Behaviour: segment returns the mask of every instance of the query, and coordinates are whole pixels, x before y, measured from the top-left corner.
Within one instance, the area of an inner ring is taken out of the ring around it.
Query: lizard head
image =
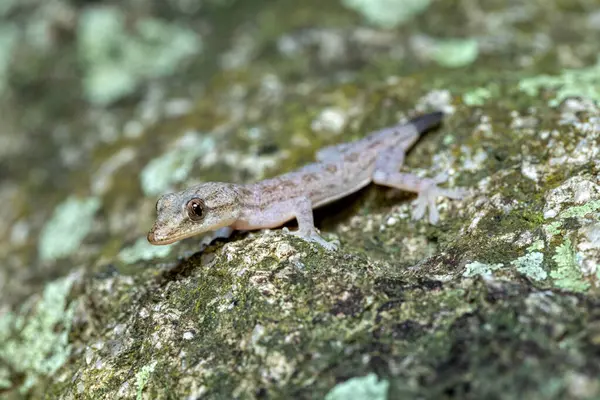
[[[160,197],[156,204],[157,218],[147,237],[149,242],[155,245],[169,244],[197,234],[215,230],[233,224],[239,217],[240,210],[238,193],[232,185],[225,183],[212,182],[202,184],[180,192],[166,194]]]

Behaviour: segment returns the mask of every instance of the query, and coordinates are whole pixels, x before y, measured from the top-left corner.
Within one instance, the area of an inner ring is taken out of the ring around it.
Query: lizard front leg
[[[214,231],[208,232],[201,238],[200,243],[201,248],[205,248],[217,239],[226,239],[230,237],[233,233],[234,229],[228,226],[217,229]]]
[[[296,236],[306,241],[319,244],[327,250],[332,251],[337,250],[338,244],[324,240],[319,234],[314,224],[312,204],[308,197],[301,197],[292,199],[291,203],[292,211],[298,223],[298,231],[289,231],[288,233]]]
[[[448,177],[443,173],[433,178],[421,178],[413,174],[398,172],[404,161],[404,148],[395,147],[387,150],[379,154],[376,160],[375,169],[372,178],[374,183],[399,189],[417,193],[416,206],[412,213],[413,219],[417,220],[423,218],[427,209],[429,210],[428,220],[432,224],[436,224],[439,219],[439,215],[436,204],[436,199],[441,196],[453,199],[459,199],[463,197],[465,193],[464,189],[457,188],[453,189],[449,189],[439,188],[437,185],[446,181]]]

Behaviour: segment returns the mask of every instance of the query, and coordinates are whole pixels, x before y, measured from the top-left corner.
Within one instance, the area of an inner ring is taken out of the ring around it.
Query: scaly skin
[[[298,170],[252,184],[238,184],[214,182],[201,184],[177,193],[164,194],[157,202],[157,220],[148,235],[148,241],[156,245],[169,244],[188,237],[206,232],[219,231],[219,236],[225,236],[233,230],[250,230],[277,227],[294,218],[298,221],[298,230],[290,233],[311,242],[317,243],[329,250],[335,250],[337,245],[322,239],[314,225],[312,209],[332,202],[359,190],[371,183],[392,187],[418,193],[417,204],[412,217],[420,220],[429,208],[429,222],[435,224],[439,218],[435,202],[437,197],[444,196],[456,199],[462,197],[462,189],[438,189],[437,184],[446,181],[444,177],[420,178],[415,175],[398,172],[403,162],[405,154],[419,139],[420,134],[439,124],[444,114],[437,112],[419,117],[407,123],[383,129],[357,141],[323,148],[316,154],[317,162],[304,166]]]

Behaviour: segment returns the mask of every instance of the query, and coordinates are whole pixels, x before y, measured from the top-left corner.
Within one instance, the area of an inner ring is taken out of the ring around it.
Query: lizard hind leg
[[[428,219],[431,224],[436,224],[439,220],[439,213],[437,209],[436,201],[438,197],[447,197],[453,199],[461,199],[466,193],[464,189],[460,188],[451,189],[439,188],[438,184],[445,182],[448,179],[445,173],[440,174],[434,178],[421,178],[413,174],[398,172],[402,164],[404,157],[404,150],[392,148],[381,153],[376,160],[375,170],[372,177],[374,183],[377,184],[417,193],[416,205],[412,213],[412,218],[416,220],[423,218],[428,209]]]
[[[418,196],[416,202],[416,206],[413,210],[412,214],[412,218],[418,220],[423,218],[427,209],[429,210],[428,219],[430,223],[435,224],[439,219],[439,213],[436,204],[437,197],[446,197],[452,199],[459,199],[463,198],[465,194],[465,190],[461,188],[456,188],[450,189],[444,188],[440,188],[436,185],[446,182],[448,177],[446,173],[439,173],[436,177],[423,179],[422,183],[423,189],[418,192]]]

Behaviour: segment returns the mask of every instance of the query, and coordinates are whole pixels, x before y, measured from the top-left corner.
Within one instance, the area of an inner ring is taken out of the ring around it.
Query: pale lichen
[[[118,255],[119,260],[127,264],[132,264],[138,261],[145,260],[159,259],[167,256],[172,252],[173,245],[158,246],[154,246],[149,243],[145,237],[138,239],[134,244],[121,250]]]
[[[559,218],[563,219],[570,218],[579,218],[583,217],[587,215],[596,215],[597,218],[600,214],[598,213],[600,210],[600,200],[593,200],[582,205],[574,206],[567,209],[560,213]]]
[[[325,400],[344,400],[348,399],[361,400],[386,400],[388,397],[388,391],[389,383],[386,379],[379,380],[376,374],[372,373],[366,376],[352,378],[344,382],[337,385],[325,396]]]
[[[542,240],[536,240],[526,249],[528,252],[539,251],[543,250],[545,247],[544,241]]]
[[[157,362],[156,361],[152,363],[144,366],[136,374],[136,385],[137,389],[136,396],[136,400],[143,400],[143,391],[149,380],[151,375],[154,371]]]
[[[396,27],[406,22],[415,16],[425,11],[430,5],[431,0],[342,0],[342,4],[362,14],[366,20],[375,25],[385,28],[391,28]]]
[[[478,42],[474,39],[451,39],[437,40],[435,43],[432,54],[432,58],[435,62],[444,67],[453,68],[463,67],[472,63],[477,59],[479,52]],[[486,92],[480,92],[478,96],[486,96]]]
[[[0,319],[0,364],[9,366],[8,370],[0,366],[0,385],[6,387],[19,379],[17,375],[22,375],[26,378],[20,385],[20,391],[25,394],[40,378],[52,376],[67,360],[71,352],[68,336],[70,331],[76,305],[76,302],[68,303],[68,296],[75,278],[71,276],[54,281],[47,285],[39,302],[31,301],[27,302],[18,313],[9,313]]]
[[[493,271],[499,270],[505,266],[501,263],[493,264],[487,264],[476,261],[465,265],[465,271],[463,272],[463,276],[468,277],[472,277],[480,275],[491,275]]]
[[[571,241],[568,237],[561,245],[557,247],[553,260],[556,262],[556,268],[552,269],[550,275],[557,287],[578,292],[584,292],[588,290],[590,286],[589,282],[585,281],[576,260],[576,255],[572,245]]]
[[[133,92],[144,79],[160,77],[174,73],[183,61],[190,56],[199,53],[203,47],[200,37],[192,30],[157,19],[148,18],[135,21],[132,30],[127,29],[126,16],[117,7],[93,7],[85,10],[80,19],[77,38],[80,56],[85,66],[84,88],[87,99],[93,103],[107,105]]]
[[[174,145],[171,149],[160,156],[152,160],[145,166],[140,175],[141,186],[145,194],[150,195],[158,195],[173,189],[173,185],[184,181],[187,179],[193,167],[197,162],[206,166],[210,165],[215,159],[214,153],[215,147],[215,141],[212,137],[195,132],[188,132],[181,137]]]
[[[100,200],[94,197],[88,198],[84,198],[70,197],[56,207],[53,215],[43,228],[41,233],[38,247],[40,259],[44,261],[52,261],[69,255],[77,250],[84,239],[91,230],[94,216],[101,205]]]
[[[559,234],[563,231],[561,229],[562,225],[562,221],[553,221],[553,222],[544,226],[544,228],[547,234],[551,237]]]
[[[549,106],[557,106],[567,99],[573,97],[582,97],[596,102],[600,102],[600,84],[598,78],[600,71],[600,57],[596,64],[587,68],[575,69],[567,69],[563,71],[558,75],[543,75],[522,79],[519,83],[519,89],[524,92],[532,96],[537,96],[542,89],[551,89],[555,91],[554,97],[549,102]]]
[[[483,105],[486,101],[492,97],[492,93],[491,90],[485,87],[479,87],[467,92],[462,95],[463,101],[466,105],[471,106],[479,106]]]
[[[516,267],[517,271],[530,278],[537,281],[542,281],[546,279],[548,274],[543,268],[543,261],[544,257],[543,253],[539,252],[531,252],[511,262],[511,266],[512,265]]]

